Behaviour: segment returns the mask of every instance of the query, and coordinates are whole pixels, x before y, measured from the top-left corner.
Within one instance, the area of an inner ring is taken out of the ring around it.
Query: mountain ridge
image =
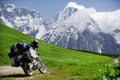
[[[1,23],[7,24],[11,27],[16,29],[24,33],[32,36],[35,37],[39,31],[40,28],[43,32],[45,30],[42,24],[42,18],[41,18],[39,13],[33,10],[26,8],[16,8],[15,6],[8,4],[8,5],[3,3],[3,2],[0,1],[0,3],[2,7],[0,9],[1,10],[0,15],[1,13],[0,19]],[[41,34],[42,35],[38,37],[40,37],[43,35]]]
[[[46,29],[47,31],[47,33],[40,39],[47,41],[56,45],[58,45],[67,48],[78,50],[84,50],[96,52],[103,53],[115,54],[119,54],[120,48],[120,46],[116,44],[116,40],[112,37],[112,35],[102,32],[103,31],[99,29],[99,25],[96,23],[94,19],[80,10],[76,8],[72,7],[73,8],[67,6],[64,10],[59,13],[53,22],[49,23],[49,24]],[[113,45],[115,46],[112,46]]]
[[[48,42],[67,48],[69,48],[77,50],[85,50],[102,53],[115,54],[120,54],[120,48],[116,42],[116,40],[120,40],[119,39],[118,35],[117,38],[115,35],[117,35],[116,33],[110,34],[102,32],[103,31],[99,28],[99,24],[89,15],[84,13],[87,11],[81,11],[86,7],[78,5],[75,3],[70,3],[57,15],[53,18],[49,20],[46,20],[44,21],[37,12],[30,9],[22,8],[16,8],[13,6],[9,5],[5,5],[5,4],[1,2],[0,5],[1,3],[3,7],[0,8],[1,12],[0,13],[1,14],[0,18],[0,22],[3,23],[13,26],[16,29],[24,33],[34,37],[38,39],[41,39]],[[113,46],[115,48],[112,48],[112,44]],[[12,13],[11,11],[12,9]],[[111,42],[113,43],[110,43]]]

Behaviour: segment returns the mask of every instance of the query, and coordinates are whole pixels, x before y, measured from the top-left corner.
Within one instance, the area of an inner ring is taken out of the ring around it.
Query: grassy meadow
[[[114,59],[113,57],[106,56],[95,54],[90,53],[88,52],[78,51],[62,48],[58,46],[56,46],[52,44],[39,40],[39,46],[38,51],[40,55],[40,58],[46,63],[47,67],[47,74],[44,74],[44,76],[32,75],[35,76],[31,79],[35,80],[40,80],[38,79],[45,80],[94,80],[101,80],[104,74],[104,73],[106,66],[107,65],[113,63]],[[34,38],[24,34],[18,31],[8,27],[2,24],[0,24],[0,66],[6,66],[10,65],[9,57],[8,56],[8,52],[11,45],[16,43],[18,42],[27,43],[29,44]],[[30,79],[32,78],[28,77],[25,77],[26,80]],[[14,79],[14,77],[9,77],[8,80],[10,79]]]

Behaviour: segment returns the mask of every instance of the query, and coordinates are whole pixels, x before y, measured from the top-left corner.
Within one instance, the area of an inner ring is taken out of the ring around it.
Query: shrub
[[[109,80],[111,80],[115,79],[116,80],[120,75],[120,63],[116,63],[118,64],[110,64],[106,65],[106,68],[104,73],[103,78],[105,78]]]

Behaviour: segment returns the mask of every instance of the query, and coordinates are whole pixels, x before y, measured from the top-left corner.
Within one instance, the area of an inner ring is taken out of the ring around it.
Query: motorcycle
[[[22,56],[22,61],[23,59],[22,64],[21,66],[25,74],[26,75],[31,76],[33,74],[33,70],[34,70],[38,69],[42,74],[46,73],[46,66],[44,62],[40,59],[37,52],[31,48],[29,50],[25,52]]]
[[[10,55],[13,55],[13,53],[9,53],[10,58],[11,62],[11,66],[16,67],[22,66],[21,67],[23,70],[25,74],[25,75],[29,76],[33,75],[33,70],[34,70],[38,69],[40,73],[44,74],[44,72],[45,74],[47,70],[46,67],[45,63],[40,59],[38,54],[36,50],[35,50],[31,47],[32,48],[28,48],[30,49],[26,51],[21,55],[15,56],[14,57]]]

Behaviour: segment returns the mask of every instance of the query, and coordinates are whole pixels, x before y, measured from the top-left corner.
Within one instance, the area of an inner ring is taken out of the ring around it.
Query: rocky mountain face
[[[72,7],[68,6],[70,7],[67,7],[62,11],[50,22],[49,23],[46,28],[47,32],[41,39],[42,39],[49,42],[54,44],[57,45],[67,48],[78,50],[85,50],[95,52],[104,53],[113,54],[117,53],[116,54],[120,53],[120,45],[117,44],[115,39],[114,39],[112,35],[105,33],[104,33],[99,29],[99,25],[95,22],[93,18],[76,8]]]
[[[79,8],[73,5],[68,5],[57,15],[53,18],[49,20],[44,20],[40,17],[39,13],[33,10],[25,8],[17,8],[13,5],[4,4],[4,3],[0,1],[0,23],[3,23],[24,33],[27,34],[28,34],[38,39],[42,39],[43,40],[65,48],[68,48],[78,50],[84,50],[101,53],[101,54],[108,53],[106,54],[120,55],[120,46],[116,40],[116,39],[120,39],[119,38],[120,31],[116,29],[112,34],[110,34],[102,32],[95,20],[89,15],[85,13],[82,9],[82,8],[83,7]]]
[[[42,24],[42,18],[41,18],[39,13],[33,10],[25,8],[17,8],[13,5],[9,4],[8,5],[3,3],[3,2],[0,1],[0,23],[2,23],[7,24],[7,25],[20,31],[21,32],[26,33],[24,34],[28,34],[34,37],[38,37],[39,35],[39,39],[42,35],[43,34],[44,34],[45,30],[45,29]],[[39,33],[43,33],[42,34],[41,34]],[[40,30],[41,32],[39,32]]]

